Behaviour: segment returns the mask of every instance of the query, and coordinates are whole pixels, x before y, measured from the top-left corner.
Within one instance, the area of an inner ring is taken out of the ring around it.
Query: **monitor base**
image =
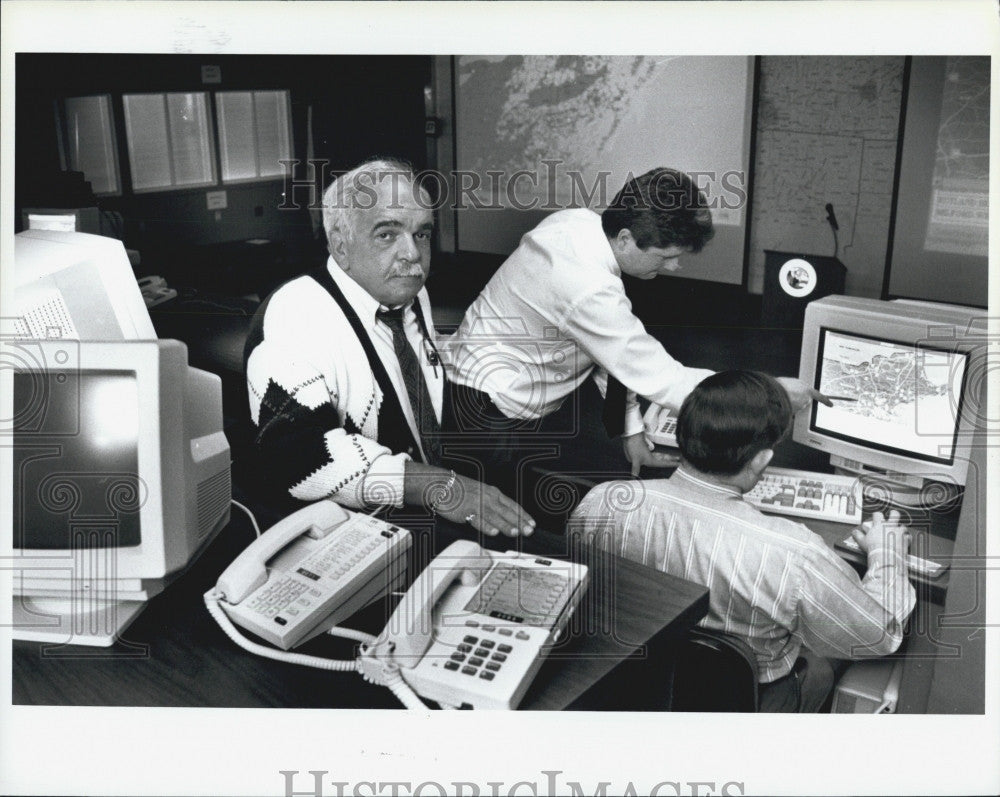
[[[12,623],[12,635],[14,640],[35,641],[59,644],[110,647],[146,606],[146,601],[102,601],[14,595],[13,600]]]

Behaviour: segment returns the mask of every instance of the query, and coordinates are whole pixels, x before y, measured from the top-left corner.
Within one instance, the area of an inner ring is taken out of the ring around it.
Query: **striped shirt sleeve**
[[[801,571],[797,595],[798,623],[794,631],[812,651],[820,655],[854,659],[882,656],[895,652],[901,644],[906,620],[913,610],[916,600],[915,590],[909,582],[904,558],[900,553],[878,548],[869,554],[867,572],[861,580],[849,565],[830,551],[817,549],[812,552],[811,560]]]

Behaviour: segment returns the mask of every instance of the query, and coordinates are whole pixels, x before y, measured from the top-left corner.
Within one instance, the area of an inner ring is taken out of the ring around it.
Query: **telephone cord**
[[[360,642],[366,645],[373,645],[377,641],[377,637],[368,633],[338,626],[333,626],[325,632],[333,636],[335,636]]]
[[[250,641],[240,633],[220,605],[220,595],[210,590],[204,597],[206,608],[229,638],[240,647],[249,652],[270,659],[332,671],[360,671],[358,660],[333,660],[308,655],[275,650]],[[407,709],[426,711],[427,707],[412,688],[405,682],[398,668],[390,667],[385,670],[386,685]],[[338,627],[333,627],[327,631],[333,635],[355,640],[367,644],[374,644],[376,637],[366,633]]]
[[[333,671],[359,671],[357,660],[335,660],[314,656],[277,650],[252,642],[239,632],[219,604],[220,595],[212,591],[207,592],[204,597],[206,608],[229,638],[241,648],[257,655],[279,661]]]
[[[258,525],[255,517],[252,511],[243,504],[231,498],[231,504],[243,511],[248,516],[254,530],[256,538],[261,536],[261,531]]]
[[[408,710],[428,710],[427,706],[420,698],[414,690],[404,680],[398,668],[386,668],[385,673],[385,684]]]

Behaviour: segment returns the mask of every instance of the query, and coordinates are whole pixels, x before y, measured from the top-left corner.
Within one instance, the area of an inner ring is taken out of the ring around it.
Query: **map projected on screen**
[[[821,370],[818,388],[827,396],[839,397],[831,408],[817,403],[812,425],[815,430],[882,449],[902,452],[930,461],[948,463],[953,459],[957,419],[960,411],[959,402],[967,362],[964,354],[864,337],[824,329],[821,333]]]
[[[949,57],[947,61],[941,108],[941,119],[935,158],[931,209],[924,246],[927,250],[986,256],[988,240],[991,67],[989,57]]]
[[[566,207],[587,207],[600,212],[630,178],[662,165],[688,172],[706,195],[716,230],[709,255],[684,255],[696,266],[699,279],[741,284],[746,236],[754,59],[743,56],[558,55],[469,55],[456,56],[453,62],[455,191],[457,197],[455,221],[459,249],[507,255],[517,246],[521,236],[550,213]]]

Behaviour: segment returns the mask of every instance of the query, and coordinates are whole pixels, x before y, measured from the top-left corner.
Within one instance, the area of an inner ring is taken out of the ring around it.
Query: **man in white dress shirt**
[[[712,371],[687,367],[670,356],[633,313],[622,282],[622,273],[645,280],[678,270],[681,254],[699,252],[714,234],[705,195],[687,174],[659,167],[628,182],[601,215],[587,208],[556,211],[527,233],[467,311],[457,332],[448,343],[449,374],[455,383],[486,395],[493,406],[486,409],[500,419],[531,421],[550,415],[592,374],[601,393],[605,394],[609,373],[628,390],[622,435],[626,453],[636,474],[642,465],[676,465],[676,457],[652,450],[645,440],[637,395],[663,406],[678,408],[686,395]],[[797,379],[781,378],[796,410],[820,395]]]
[[[330,254],[325,266],[282,285],[263,303],[256,316],[245,349],[246,374],[256,447],[269,480],[290,497],[302,501],[330,499],[352,508],[422,506],[486,534],[530,534],[535,524],[519,506],[496,488],[454,473],[441,459],[441,426],[447,425],[449,397],[444,372],[438,359],[425,282],[430,268],[431,204],[407,165],[395,161],[379,160],[365,163],[334,181],[325,193],[323,214]]]

